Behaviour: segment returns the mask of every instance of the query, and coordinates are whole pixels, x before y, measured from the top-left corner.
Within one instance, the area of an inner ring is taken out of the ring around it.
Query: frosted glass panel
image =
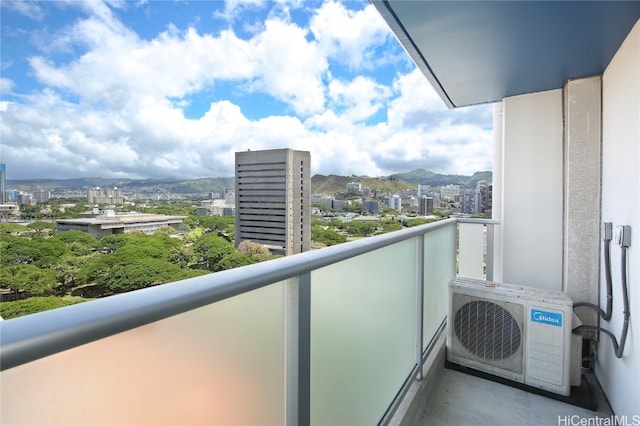
[[[471,223],[459,223],[459,270],[458,274],[463,277],[485,280],[484,264],[485,242],[485,227],[483,224]]]
[[[412,239],[311,272],[311,423],[319,425],[350,425],[377,424],[414,366],[415,337],[416,255],[416,239]]]
[[[437,229],[425,235],[425,270],[423,328],[423,349],[425,349],[440,325],[447,315],[448,309],[448,282],[455,277],[456,269],[456,224],[452,223],[451,225]]]
[[[2,372],[1,379],[1,424],[111,425],[284,424],[283,311],[283,288],[281,282],[270,286],[66,351]]]

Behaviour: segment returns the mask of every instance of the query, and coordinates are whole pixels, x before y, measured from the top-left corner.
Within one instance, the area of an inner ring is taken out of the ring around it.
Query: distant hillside
[[[472,176],[456,175],[448,175],[438,174],[422,169],[417,169],[410,172],[398,173],[390,176],[390,177],[417,185],[420,184],[434,186],[459,185],[463,187],[475,189],[477,182],[483,180],[490,182],[492,182],[492,172],[490,171],[475,172]]]
[[[95,177],[88,177],[86,178],[62,179],[38,179],[16,180],[6,180],[6,186],[7,190],[11,190],[16,189],[27,192],[31,192],[38,189],[53,191],[60,189],[79,189],[93,187],[122,187],[134,181],[130,179],[115,179]]]
[[[182,180],[174,179],[148,179],[144,180],[97,178],[57,179],[8,180],[6,184],[8,190],[17,189],[22,191],[29,192],[39,189],[55,192],[56,190],[85,189],[92,187],[117,187],[126,192],[145,192],[149,191],[182,194],[190,194],[214,192],[221,192],[228,188],[234,189],[234,177],[217,178],[186,179]]]
[[[148,179],[142,180],[90,177],[86,178],[62,179],[7,180],[7,190],[17,189],[28,193],[38,189],[48,190],[54,193],[58,190],[80,190],[92,187],[118,187],[125,192],[135,192],[140,193],[153,192],[181,194],[205,194],[211,192],[221,192],[228,188],[234,189],[234,177],[226,177],[191,179]],[[424,184],[432,186],[442,186],[450,184],[460,185],[466,188],[475,188],[477,182],[481,180],[492,181],[492,175],[491,171],[477,172],[472,176],[452,175],[437,174],[421,169],[408,172],[395,174],[388,177],[367,177],[326,175],[313,175],[311,181],[312,193],[325,193],[332,194],[345,191],[347,183],[354,182],[361,183],[363,188],[369,188],[374,191],[393,192],[404,190],[416,190],[418,184]]]
[[[311,182],[311,187],[312,193],[323,193],[332,194],[345,191],[347,183],[355,182],[361,184],[363,188],[369,188],[375,191],[380,191],[391,192],[403,190],[416,190],[418,186],[395,179],[384,178],[358,177],[353,176],[351,177],[332,175],[327,176],[323,175],[313,175]]]

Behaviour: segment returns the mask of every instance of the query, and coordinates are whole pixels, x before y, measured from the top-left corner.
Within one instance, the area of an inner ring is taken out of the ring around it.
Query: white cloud
[[[389,125],[393,128],[416,127],[425,126],[430,115],[439,115],[448,110],[435,91],[418,68],[414,68],[414,70],[407,74],[398,76],[393,85],[395,90],[399,93],[399,97],[391,102],[388,112]]]
[[[9,10],[13,11],[37,21],[41,21],[44,17],[44,13],[38,2],[26,0],[3,0],[0,4],[3,7]]]
[[[310,28],[317,40],[320,48],[326,55],[347,64],[351,69],[372,68],[374,61],[374,47],[383,43],[389,33],[389,29],[385,26],[384,22],[372,5],[366,6],[363,10],[355,11],[347,9],[342,3],[327,0],[319,9],[311,21]]]
[[[265,31],[254,39],[253,43],[255,47],[254,54],[258,59],[260,68],[259,83],[260,89],[280,100],[289,103],[296,113],[306,115],[321,111],[324,107],[324,88],[322,79],[328,67],[326,60],[313,42],[306,41],[306,31],[293,24],[288,24],[278,20],[267,20]]]
[[[374,81],[373,79],[361,76],[357,76],[356,78],[349,82],[334,79],[330,81],[328,88],[333,107],[343,111],[341,115],[349,121],[358,122],[371,117],[384,107],[384,103],[391,94],[390,89]]]
[[[0,77],[0,93],[7,93],[11,92],[14,86],[14,82],[11,80],[6,78]]]
[[[0,133],[3,161],[9,164],[30,164],[20,170],[12,169],[13,177],[103,176],[108,177],[181,177],[232,176],[235,151],[290,147],[312,151],[312,173],[352,175],[384,175],[419,168],[448,173],[466,173],[491,168],[490,106],[448,111],[419,70],[397,75],[391,88],[377,81],[374,74],[365,71],[333,78],[332,61],[338,61],[348,68],[366,70],[374,62],[373,51],[388,39],[388,31],[370,5],[357,12],[346,9],[343,4],[328,1],[311,18],[310,28],[303,28],[282,14],[274,13],[246,39],[240,39],[230,26],[214,35],[168,24],[156,37],[143,39],[117,19],[109,4],[68,3],[68,7],[84,7],[89,14],[48,39],[56,52],[73,52],[82,46],[82,53],[64,63],[46,51],[28,58],[32,73],[45,88],[0,103]],[[239,101],[219,97],[218,86],[231,83],[240,94],[266,96],[284,103],[287,112],[252,120],[244,114]],[[207,110],[197,118],[187,118],[183,110],[203,88],[213,95]],[[264,8],[262,2],[227,2],[227,12],[236,18],[248,7]],[[372,125],[366,121],[386,108],[388,121]],[[1,78],[0,89],[3,94],[15,89],[11,79]],[[305,5],[294,1],[277,6],[283,9]]]
[[[224,11],[215,13],[215,16],[229,21],[233,21],[244,9],[249,8],[255,8],[264,5],[265,1],[263,0],[225,0],[225,4]]]

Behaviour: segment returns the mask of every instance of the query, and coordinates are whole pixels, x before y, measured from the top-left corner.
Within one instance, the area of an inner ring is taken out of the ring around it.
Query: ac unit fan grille
[[[455,314],[454,329],[456,336],[460,342],[468,351],[476,356],[486,360],[501,360],[512,356],[519,348],[521,344],[521,331],[514,317],[507,311],[496,303],[480,300],[474,300],[461,306]]]

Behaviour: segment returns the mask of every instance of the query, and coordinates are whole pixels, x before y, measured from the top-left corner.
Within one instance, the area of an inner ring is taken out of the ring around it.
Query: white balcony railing
[[[418,378],[430,343],[443,328],[447,310],[447,284],[456,274],[458,219],[447,220],[297,255],[0,322],[1,401],[0,424],[376,424],[389,418],[408,383]],[[485,221],[473,225],[484,228]]]

